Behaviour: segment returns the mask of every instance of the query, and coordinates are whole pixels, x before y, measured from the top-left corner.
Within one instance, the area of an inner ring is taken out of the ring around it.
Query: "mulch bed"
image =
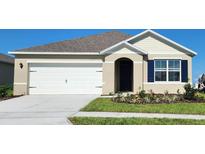
[[[5,97],[0,97],[0,102],[6,100],[19,97],[21,96],[7,96]]]
[[[205,103],[205,99],[203,98],[201,98],[197,97],[191,100],[185,99],[184,99],[182,94],[165,94],[167,95],[165,96],[171,97],[175,96],[180,97],[180,100],[177,100],[173,102],[166,102],[163,100],[162,100],[159,102],[148,102],[150,103],[145,102],[137,103],[128,103],[127,101],[126,103],[131,104],[168,104],[183,103],[181,102],[186,103]],[[154,97],[163,98],[165,95],[163,94],[153,94]],[[115,101],[111,98],[114,103],[124,103],[126,102],[122,102]],[[125,95],[124,97],[126,97]]]

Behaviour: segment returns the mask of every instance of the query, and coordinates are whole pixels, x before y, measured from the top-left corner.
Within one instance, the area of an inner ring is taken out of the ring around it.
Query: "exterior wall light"
[[[22,69],[23,68],[23,64],[21,63],[19,63],[20,68]]]

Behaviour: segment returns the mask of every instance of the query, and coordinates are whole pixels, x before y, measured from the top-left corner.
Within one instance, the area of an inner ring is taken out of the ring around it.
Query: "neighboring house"
[[[13,84],[14,72],[14,58],[3,54],[0,54],[0,85],[11,85]]]
[[[125,92],[126,91],[136,93],[143,89],[147,91],[152,90],[156,93],[163,93],[167,90],[171,93],[176,93],[179,88],[182,93],[184,84],[192,81],[192,57],[196,55],[195,52],[151,30],[147,30],[135,36],[132,36],[118,32],[109,32],[77,39],[63,41],[46,45],[38,46],[11,52],[10,53],[16,56],[15,63],[14,94],[16,95],[27,94],[98,94],[107,95],[111,93],[115,93],[120,91]]]

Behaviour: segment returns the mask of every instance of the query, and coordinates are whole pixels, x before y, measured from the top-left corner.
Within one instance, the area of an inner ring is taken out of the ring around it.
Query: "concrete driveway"
[[[0,124],[9,125],[22,124],[29,125],[27,124],[34,125],[53,125],[70,124],[70,123],[67,119],[67,117],[77,112],[83,107],[89,103],[92,100],[98,97],[98,95],[26,95],[28,96],[24,96],[0,102]]]

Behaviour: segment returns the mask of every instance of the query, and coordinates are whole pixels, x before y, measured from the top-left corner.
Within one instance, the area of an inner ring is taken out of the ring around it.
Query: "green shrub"
[[[180,95],[181,93],[180,94],[180,89],[177,89],[177,94]]]
[[[152,102],[151,98],[149,97],[150,95],[147,96],[143,98],[143,103],[147,103],[148,104]]]
[[[149,92],[148,96],[151,101],[154,101],[156,97],[156,96],[152,89],[149,91]]]
[[[184,99],[191,100],[195,100],[196,99],[196,95],[197,91],[198,90],[194,89],[193,85],[192,87],[190,83],[189,83],[184,85],[185,93],[183,95]]]
[[[130,95],[129,92],[125,98],[125,102],[132,103],[130,104],[136,103],[135,99],[136,101],[135,96],[136,95],[131,94]]]
[[[205,102],[205,95],[200,93],[197,93],[197,90],[192,87],[191,84],[187,84],[184,86],[185,90],[184,94],[180,94],[180,92],[181,91],[177,90],[177,94],[169,94],[168,90],[167,92],[166,90],[164,94],[155,94],[151,89],[148,94],[147,92],[146,94],[144,90],[142,90],[137,94],[122,93],[120,92],[113,96],[112,101],[117,103],[121,103],[138,104],[159,104],[168,103],[187,102]]]
[[[0,97],[4,97],[8,96],[8,92],[11,87],[9,86],[0,86]]]
[[[140,98],[145,98],[146,96],[145,90],[140,90],[139,95]]]
[[[115,97],[113,94],[112,100],[115,102],[123,102],[124,100],[124,98],[121,92],[118,92]]]

